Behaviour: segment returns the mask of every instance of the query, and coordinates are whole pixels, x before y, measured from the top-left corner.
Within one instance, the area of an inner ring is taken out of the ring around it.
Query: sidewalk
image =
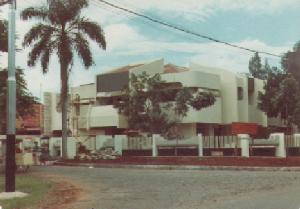
[[[182,170],[236,170],[259,171],[300,171],[300,157],[279,158],[271,157],[253,157],[249,158],[235,157],[204,157],[200,158],[196,157],[155,157],[157,158],[149,157],[125,157],[114,160],[81,161],[69,160],[57,162],[53,165],[68,166],[75,166],[107,168],[125,168],[148,169]]]

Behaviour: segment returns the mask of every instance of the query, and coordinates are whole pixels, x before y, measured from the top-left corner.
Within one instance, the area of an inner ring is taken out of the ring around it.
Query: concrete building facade
[[[122,92],[123,87],[128,84],[132,73],[137,74],[145,72],[151,75],[159,73],[166,83],[180,88],[184,87],[195,88],[204,91],[210,91],[214,92],[216,96],[216,104],[198,111],[191,108],[180,124],[178,124],[178,129],[182,136],[187,138],[201,133],[204,135],[228,135],[232,134],[232,126],[237,123],[250,124],[255,124],[262,129],[273,123],[277,125],[283,125],[276,120],[268,120],[267,116],[257,108],[258,100],[258,92],[263,91],[264,81],[250,77],[244,74],[238,74],[222,69],[192,64],[188,67],[181,67],[170,64],[165,64],[163,59],[153,61],[135,64],[120,67],[96,76],[95,83],[87,84],[72,88],[70,94],[70,106],[69,123],[70,131],[73,136],[84,137],[95,137],[98,135],[114,135],[127,133],[127,125],[126,118],[118,113],[118,110],[114,108],[114,103],[118,101]],[[44,93],[45,109],[44,126],[46,134],[50,134],[61,129],[61,114],[57,106],[59,97],[55,94],[51,93]]]

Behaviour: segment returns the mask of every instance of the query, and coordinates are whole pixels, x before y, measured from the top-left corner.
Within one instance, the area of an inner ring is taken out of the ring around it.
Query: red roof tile
[[[167,64],[164,66],[164,70],[163,73],[176,73],[188,71],[189,69],[185,67],[182,67],[171,64]]]

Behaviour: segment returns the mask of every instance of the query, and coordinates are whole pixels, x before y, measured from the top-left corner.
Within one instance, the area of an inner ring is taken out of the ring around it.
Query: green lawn
[[[7,200],[0,200],[0,205],[4,209],[15,209],[34,208],[34,204],[35,205],[44,197],[51,187],[51,183],[39,178],[32,176],[29,174],[19,174],[17,175],[16,184],[16,190],[30,194],[26,197],[22,198],[18,198]],[[0,176],[0,192],[4,192],[5,185],[4,181],[5,177],[2,173]]]

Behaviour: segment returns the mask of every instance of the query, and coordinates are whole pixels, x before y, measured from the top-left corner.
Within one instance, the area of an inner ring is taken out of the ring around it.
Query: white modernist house
[[[131,73],[137,74],[144,71],[150,74],[161,74],[162,79],[175,88],[189,87],[207,91],[213,91],[217,95],[215,104],[207,108],[197,111],[191,108],[186,116],[178,126],[179,131],[183,137],[187,138],[195,136],[199,133],[206,135],[230,135],[233,123],[256,124],[262,129],[272,125],[264,113],[257,108],[257,98],[259,91],[263,91],[264,81],[250,77],[244,74],[239,74],[231,72],[227,70],[192,64],[188,67],[181,67],[170,64],[164,64],[164,59],[154,60],[154,61],[135,64],[120,67],[98,75],[96,77],[95,83],[83,85],[77,87],[71,88],[69,123],[70,130],[73,136],[79,137],[83,140],[89,138],[93,138],[99,135],[116,135],[126,133],[128,127],[125,117],[119,114],[117,109],[114,108],[113,103],[118,102],[124,86],[128,84]],[[49,93],[45,93],[45,115],[44,120],[45,134],[51,135],[61,129],[60,108],[57,106],[59,97],[57,94]]]

